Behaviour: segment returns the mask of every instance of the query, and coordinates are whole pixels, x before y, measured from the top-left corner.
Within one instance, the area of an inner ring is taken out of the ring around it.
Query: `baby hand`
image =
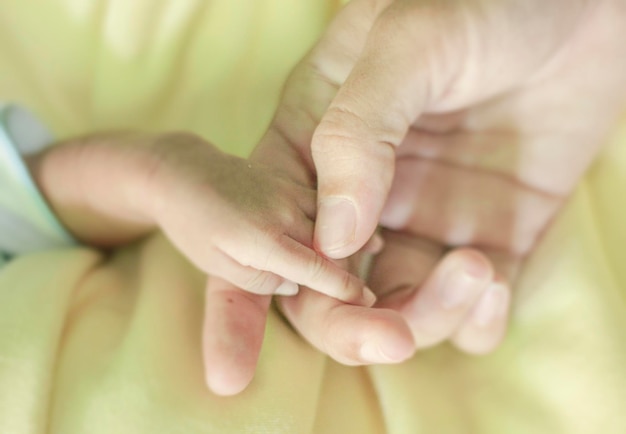
[[[216,393],[231,394],[239,392],[251,381],[261,346],[271,294],[294,295],[302,284],[352,306],[371,306],[376,298],[362,281],[319,254],[312,247],[316,196],[309,179],[297,165],[276,165],[282,169],[271,169],[268,164],[284,159],[288,152],[273,152],[264,159],[257,157],[253,162],[225,154],[195,135],[181,133],[160,135],[108,133],[69,140],[31,157],[28,164],[39,188],[61,222],[79,240],[87,244],[106,248],[123,245],[149,233],[158,226],[189,260],[206,273],[212,275],[207,284],[203,347],[208,384]],[[375,250],[381,248],[380,241],[369,246]]]
[[[316,192],[307,186],[298,184],[274,169],[223,153],[198,137],[187,134],[171,134],[159,139],[153,147],[157,156],[150,171],[148,191],[156,192],[149,212],[167,236],[195,265],[207,273],[217,276],[248,292],[264,295],[274,294],[295,295],[299,284],[349,303],[371,306],[376,298],[362,281],[319,254],[313,248],[314,219],[316,210]]]

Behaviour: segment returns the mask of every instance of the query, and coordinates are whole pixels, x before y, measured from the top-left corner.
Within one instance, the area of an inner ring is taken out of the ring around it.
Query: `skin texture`
[[[90,138],[58,147],[31,162],[36,179],[64,223],[81,239],[97,245],[120,245],[159,226],[186,256],[205,272],[217,275],[208,280],[203,345],[208,386],[223,396],[238,393],[253,379],[271,295],[286,278],[319,290],[301,289],[295,297],[281,297],[278,305],[297,331],[314,346],[344,364],[395,363],[408,359],[416,350],[449,340],[466,352],[481,354],[493,350],[505,334],[511,295],[511,284],[522,261],[533,249],[596,154],[600,143],[626,101],[626,63],[623,2],[580,0],[470,0],[462,2],[415,0],[354,0],[343,9],[316,46],[292,73],[271,126],[248,162],[221,154],[199,138],[185,134],[158,136],[114,135]],[[374,309],[362,284],[341,269],[357,270],[360,256],[333,263],[358,252],[371,240],[369,250],[383,249],[372,261],[369,283],[379,297]],[[384,243],[371,237],[379,225]]]
[[[314,247],[333,259],[352,255],[367,241],[377,226],[383,226],[384,248],[373,261],[369,282],[379,298],[374,310],[350,306],[304,289],[295,297],[280,299],[282,312],[305,339],[340,362],[350,364],[401,362],[416,350],[448,340],[467,353],[483,354],[494,350],[505,334],[511,297],[511,285],[525,257],[531,253],[586,170],[626,102],[625,5],[620,1],[537,0],[467,1],[353,0],[341,11],[317,45],[292,73],[273,123],[251,158],[280,168],[290,176],[319,190]],[[210,340],[204,341],[209,384],[217,393],[232,394],[242,390],[253,376],[224,347],[216,348]],[[259,335],[239,328],[229,346],[258,348]],[[259,324],[266,310],[249,311]]]
[[[176,133],[160,135],[114,134],[73,140],[54,147],[30,160],[31,169],[42,191],[63,223],[83,242],[102,247],[121,245],[144,235],[158,227],[186,257],[202,271],[224,279],[241,290],[267,297],[277,291],[291,296],[298,291],[298,284],[316,287],[328,294],[349,303],[371,305],[375,298],[359,279],[312,250],[315,191],[288,178],[275,169],[225,154],[202,139],[190,134]]]

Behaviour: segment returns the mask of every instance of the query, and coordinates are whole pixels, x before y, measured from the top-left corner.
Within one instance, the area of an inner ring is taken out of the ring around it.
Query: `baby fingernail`
[[[384,245],[384,241],[383,237],[379,234],[375,233],[365,246],[365,250],[369,253],[374,254],[378,254],[383,249]]]
[[[291,296],[295,295],[299,292],[299,288],[298,284],[288,280],[285,280],[274,292],[275,295],[287,296]]]
[[[494,323],[497,320],[506,316],[509,303],[509,292],[507,287],[501,283],[492,283],[483,295],[480,300],[473,315],[473,320],[476,325],[483,328],[487,327]]]
[[[356,221],[356,210],[355,206],[350,200],[339,197],[327,197],[321,201],[317,218],[316,237],[320,247],[323,252],[330,256],[350,243],[355,239]]]
[[[370,307],[374,305],[377,299],[377,298],[373,291],[367,287],[364,287],[362,294],[362,299],[365,306]]]

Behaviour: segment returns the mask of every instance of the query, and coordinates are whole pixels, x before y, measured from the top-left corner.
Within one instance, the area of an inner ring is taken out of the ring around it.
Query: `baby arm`
[[[197,136],[185,132],[160,135],[112,134],[71,140],[30,158],[28,164],[38,185],[58,217],[77,238],[89,244],[106,247],[123,244],[146,234],[158,227],[200,270],[220,277],[238,287],[256,294],[295,294],[300,284],[350,303],[372,305],[375,298],[359,279],[315,252],[312,246],[316,192],[305,185],[299,185],[275,170],[223,153]]]

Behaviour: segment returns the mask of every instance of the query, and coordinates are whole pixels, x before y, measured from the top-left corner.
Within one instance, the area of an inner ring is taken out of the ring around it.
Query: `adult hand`
[[[370,285],[380,296],[378,306],[391,308],[403,316],[411,328],[418,348],[430,346],[449,338],[463,350],[480,354],[494,349],[504,334],[510,297],[510,285],[520,262],[532,249],[583,174],[626,101],[626,53],[625,4],[617,1],[468,1],[455,3],[432,1],[353,1],[347,6],[293,78],[274,125],[307,157],[306,132],[293,133],[294,119],[312,117],[308,127],[315,130],[310,147],[318,185],[317,247],[331,258],[351,254],[365,242],[378,223],[387,228],[385,249],[374,262]],[[308,326],[300,333],[319,335],[322,324]],[[459,245],[476,248],[453,250],[441,261],[444,252]],[[301,318],[286,311],[296,328]],[[282,303],[289,306],[299,299]]]
[[[286,113],[303,110],[319,121],[310,145],[318,182],[318,211],[316,225],[316,244],[328,257],[341,258],[354,253],[368,240],[379,221],[393,177],[395,157],[427,160],[501,176],[534,195],[565,197],[585,169],[622,101],[619,91],[624,81],[624,3],[617,0],[517,0],[444,2],[436,0],[356,0],[348,4],[303,65],[299,79],[309,83],[291,86],[308,94],[285,99]],[[482,225],[492,234],[479,233],[472,219],[462,235],[449,233],[450,222],[442,218],[436,228],[422,230],[432,237],[454,244],[468,243],[472,235],[479,244],[493,244],[493,223]],[[528,250],[537,232],[527,226],[510,237],[516,251]],[[383,217],[383,224],[396,228],[403,225],[411,209],[393,206]],[[440,187],[424,208],[448,206]],[[468,221],[465,207],[454,219]],[[544,217],[537,215],[535,229],[543,226]],[[494,202],[510,193],[500,188]],[[404,190],[413,188],[413,182],[399,182]],[[308,154],[309,143],[300,143],[303,153]],[[431,184],[439,184],[442,179],[432,180]],[[320,96],[320,88],[328,91]]]
[[[281,305],[290,322],[312,343],[343,363],[394,362],[407,358],[414,349],[451,338],[463,349],[481,353],[494,347],[503,333],[509,297],[505,279],[513,275],[515,264],[530,252],[594,156],[602,139],[623,105],[626,74],[624,32],[625,4],[616,0],[560,0],[549,2],[538,0],[466,1],[354,0],[343,9],[310,55],[294,71],[270,130],[254,157],[287,171],[295,178],[319,186],[315,246],[329,257],[340,258],[356,252],[368,240],[379,222],[394,232],[373,268],[372,285],[382,297],[378,305],[389,309],[353,308],[305,290],[296,297],[282,300]],[[252,376],[226,363],[213,363],[213,377],[228,372],[241,389]],[[239,335],[238,349],[243,341],[259,343],[260,336]],[[455,249],[440,260],[447,248],[470,245],[480,250]],[[228,360],[230,348],[222,348],[221,361]],[[255,312],[256,318],[265,315],[266,307]],[[414,341],[407,341],[407,326]]]

